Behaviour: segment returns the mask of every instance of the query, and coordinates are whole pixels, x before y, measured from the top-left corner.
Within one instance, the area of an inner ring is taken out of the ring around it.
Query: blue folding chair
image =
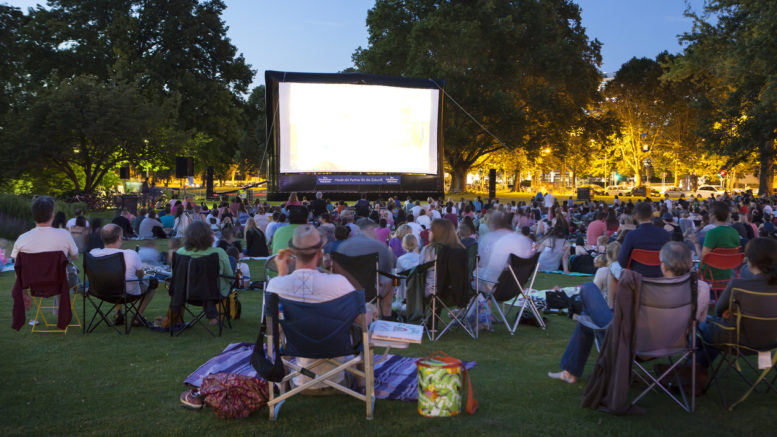
[[[288,398],[321,384],[328,386],[365,402],[367,419],[372,420],[375,400],[374,389],[373,356],[365,315],[365,295],[362,289],[330,301],[319,303],[308,303],[284,299],[273,293],[265,292],[265,326],[267,349],[267,358],[261,352],[261,341],[257,343],[252,363],[262,377],[268,380],[268,406],[270,420],[276,420],[281,406]],[[365,392],[361,393],[335,379],[345,371],[363,379]],[[301,375],[311,379],[292,388],[290,384],[292,379]],[[318,374],[312,370],[324,362],[334,366]],[[314,359],[305,367],[290,357]],[[338,361],[336,357],[346,357],[344,362]],[[274,387],[278,387],[279,395],[275,394]]]

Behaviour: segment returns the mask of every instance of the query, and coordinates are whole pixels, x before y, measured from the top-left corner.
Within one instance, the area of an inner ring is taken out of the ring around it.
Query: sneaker
[[[577,380],[575,376],[570,374],[568,371],[564,370],[563,371],[554,373],[552,372],[548,372],[548,375],[550,378],[560,380],[572,384],[576,382]]]
[[[36,320],[32,319],[34,320],[30,320],[28,324],[30,325],[28,326],[35,326],[39,324],[40,322]]]
[[[196,388],[195,389],[191,389],[184,392],[180,395],[180,402],[183,404],[184,408],[196,410],[203,408],[204,403],[198,392]]]

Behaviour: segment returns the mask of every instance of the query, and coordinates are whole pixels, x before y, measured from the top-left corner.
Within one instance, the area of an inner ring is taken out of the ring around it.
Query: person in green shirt
[[[289,225],[278,228],[273,235],[271,244],[272,248],[272,254],[277,254],[280,250],[289,248],[289,243],[292,238],[295,229],[300,225],[307,224],[308,222],[308,211],[306,207],[298,205],[292,205],[288,207]]]
[[[717,201],[712,203],[710,210],[710,218],[715,227],[707,231],[704,238],[703,248],[699,251],[702,259],[709,253],[718,248],[736,248],[740,247],[740,234],[732,227],[727,225],[730,212],[727,203]],[[710,267],[709,270],[714,280],[722,280],[730,278],[732,273],[730,269],[718,269]],[[700,272],[705,272],[707,266],[703,263],[700,267]]]
[[[219,274],[226,276],[234,276],[234,274],[228,256],[224,250],[217,247],[213,247],[214,239],[213,231],[204,221],[193,221],[186,229],[184,233],[184,246],[180,248],[175,253],[196,258],[210,255],[217,252],[219,259]],[[230,288],[230,279],[221,278],[219,285],[220,294],[225,297],[229,294]]]

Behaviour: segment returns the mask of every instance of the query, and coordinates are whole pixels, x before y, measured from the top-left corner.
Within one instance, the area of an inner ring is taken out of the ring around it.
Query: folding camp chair
[[[336,252],[332,252],[331,255],[333,273],[337,273],[346,277],[355,289],[363,289],[367,302],[376,302],[380,306],[381,297],[379,295],[380,284],[379,281],[379,257],[377,252],[369,254],[357,256],[349,256]]]
[[[636,334],[635,357],[633,364],[633,374],[643,381],[648,386],[631,401],[633,406],[649,392],[657,388],[662,391],[687,412],[693,412],[695,408],[695,366],[692,367],[692,384],[689,403],[684,390],[679,390],[682,401],[667,387],[668,377],[673,376],[677,387],[682,387],[676,368],[689,361],[695,363],[696,345],[695,337],[697,304],[696,275],[689,273],[680,277],[666,278],[654,278],[642,277],[636,320]],[[647,370],[645,361],[668,358],[670,366],[656,375]]]
[[[233,288],[236,277],[219,274],[219,257],[217,253],[197,258],[181,255],[174,253],[172,263],[172,275],[170,283],[171,302],[170,309],[173,316],[180,314],[183,320],[184,311],[192,316],[192,320],[184,324],[182,328],[176,329],[175,325],[171,324],[171,336],[179,335],[185,328],[200,323],[211,335],[216,336],[208,324],[206,318],[206,311],[210,308],[215,308],[218,312],[218,335],[221,336],[224,324],[231,328],[231,321],[229,315],[229,298],[221,296],[219,280],[224,279],[230,279]],[[201,306],[201,311],[197,313],[191,311],[191,306]]]
[[[765,385],[767,391],[777,393],[777,324],[777,293],[756,292],[739,288],[731,288],[729,298],[730,320],[735,321],[735,326],[719,325],[730,333],[731,342],[713,344],[721,353],[721,357],[712,368],[707,386],[716,383],[722,404],[726,407],[726,401],[718,380],[724,375],[730,384],[730,372],[735,371],[750,388],[737,401],[727,407],[729,411],[749,397],[761,385]],[[760,354],[768,355],[767,365],[757,366],[750,361]],[[749,378],[741,365],[743,361],[758,377],[754,380]],[[769,381],[768,376],[774,370],[776,375]]]
[[[32,322],[32,333],[66,333],[70,327],[83,327],[76,309],[76,298],[79,291],[78,283],[70,284],[68,278],[68,260],[64,253],[60,251],[32,253],[19,252],[15,261],[14,267],[22,294],[27,288],[37,311]],[[62,308],[63,304],[70,308],[71,317],[62,321],[62,317],[67,317]],[[45,315],[49,311],[56,315],[57,321],[49,320]],[[14,297],[14,306],[23,304],[19,295],[19,303]],[[64,330],[58,327],[65,325]],[[43,299],[51,299],[50,303]],[[60,297],[58,304],[56,297]],[[24,323],[22,318],[19,323]]]
[[[358,290],[324,303],[308,303],[284,299],[273,293],[264,292],[267,303],[264,328],[266,332],[267,353],[272,370],[268,373],[262,371],[263,367],[252,362],[262,376],[268,380],[268,407],[270,420],[275,420],[283,403],[289,398],[319,384],[323,384],[365,402],[367,419],[372,420],[375,398],[374,390],[373,357],[365,314],[365,298],[363,290]],[[365,392],[361,393],[337,380],[344,371],[363,379]],[[310,379],[292,388],[291,381],[300,375]],[[334,367],[319,373],[311,371],[325,362]],[[303,367],[300,363],[299,358],[316,360]],[[289,370],[277,371],[281,364]],[[342,363],[337,357],[345,357]]]
[[[426,275],[433,275],[433,292],[425,300],[424,310],[425,330],[430,341],[435,341],[453,326],[459,325],[473,338],[478,338],[478,325],[477,289],[473,290],[471,285],[473,278],[472,264],[473,260],[472,249],[476,255],[478,249],[451,248],[444,246],[435,247],[437,253],[432,267],[426,271]],[[467,317],[474,305],[476,315],[474,327],[469,321]],[[462,281],[457,281],[452,275],[459,275],[462,271],[464,276]],[[442,318],[446,312],[449,320]],[[443,329],[438,330],[441,324]]]
[[[542,329],[546,329],[546,325],[539,310],[528,295],[528,290],[532,290],[539,266],[538,262],[540,254],[539,252],[527,259],[511,254],[506,267],[496,282],[491,281],[478,277],[478,281],[494,284],[492,291],[479,291],[487,300],[492,302],[502,321],[510,334],[514,334],[527,307]],[[512,325],[507,319],[514,307],[520,307]]]
[[[626,269],[632,269],[632,262],[636,262],[643,265],[648,266],[660,266],[661,262],[659,256],[659,250],[632,249],[629,260],[627,264]]]
[[[723,279],[714,279],[713,270],[711,269],[733,270],[733,274],[733,278],[738,278],[744,259],[744,253],[736,251],[737,252],[718,252],[719,249],[716,249],[705,255],[702,260],[700,275],[701,279],[709,283],[711,292],[713,292],[715,301],[717,301],[721,292],[726,288],[732,276],[729,276]]]
[[[84,292],[83,307],[83,313],[86,319],[86,301],[90,302],[95,311],[89,323],[84,326],[83,333],[93,332],[96,327],[103,322],[121,334],[122,333],[109,317],[114,310],[116,305],[121,305],[124,315],[124,334],[129,334],[132,327],[132,322],[136,318],[148,327],[148,322],[139,314],[138,305],[146,296],[146,292],[139,295],[127,294],[126,289],[127,282],[139,282],[138,278],[131,281],[125,280],[125,272],[126,268],[123,254],[119,253],[99,257],[95,257],[87,253],[84,259],[84,283],[88,285]],[[109,304],[108,310],[104,312],[102,308],[105,303]],[[99,315],[100,319],[95,320]]]

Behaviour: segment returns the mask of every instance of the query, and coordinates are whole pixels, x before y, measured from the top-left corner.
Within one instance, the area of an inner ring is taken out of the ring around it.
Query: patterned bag
[[[205,403],[221,418],[241,418],[249,416],[253,412],[262,408],[267,404],[267,383],[259,378],[230,373],[217,373],[204,377],[199,393]]]
[[[477,401],[473,398],[471,384],[467,370],[461,361],[441,352],[436,352],[425,358],[419,359],[416,363],[418,370],[418,413],[426,417],[448,417],[458,415],[461,409],[464,380],[466,380],[467,392],[466,412],[473,415],[478,407]]]

